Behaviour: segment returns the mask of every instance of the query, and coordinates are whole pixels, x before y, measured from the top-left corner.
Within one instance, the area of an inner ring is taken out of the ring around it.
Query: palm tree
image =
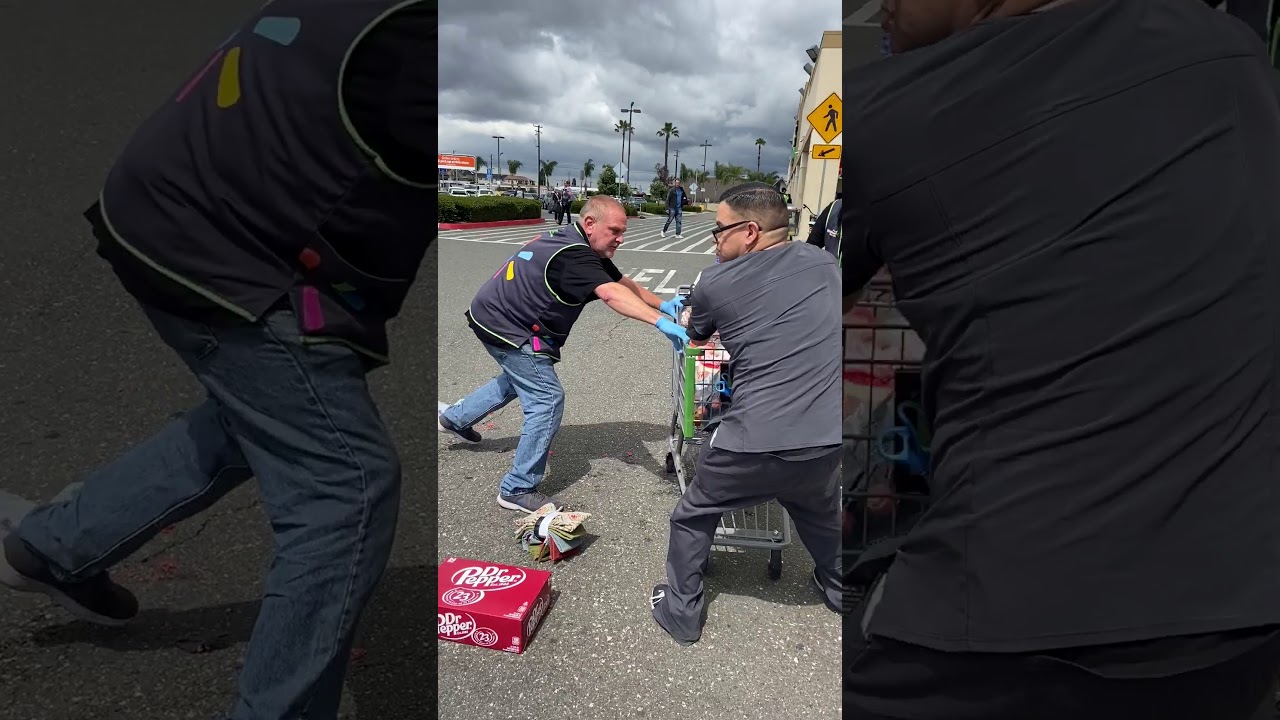
[[[754,141],[758,148],[757,157],[757,173],[761,172],[760,171],[761,161],[761,154],[762,148],[768,143],[762,138],[758,138]]]
[[[555,169],[558,164],[557,161],[550,160],[546,161],[543,161],[541,173],[545,183],[550,185]]]
[[[516,160],[508,160],[507,163],[508,168],[511,175],[517,175],[520,169],[523,165],[522,161]]]
[[[664,180],[669,173],[667,170],[668,164],[667,164],[669,149],[669,141],[671,137],[679,137],[679,129],[670,122],[666,122],[662,128],[655,135],[664,138],[664,155],[663,170]]]
[[[488,163],[483,157],[476,155],[476,166],[473,172],[473,179],[478,181],[482,169],[486,167]]]
[[[584,192],[589,182],[589,181],[593,174],[595,169],[595,165],[593,160],[589,158],[584,164],[582,170]]]
[[[628,135],[633,132],[633,128],[630,122],[621,120],[614,126],[614,131],[617,132],[622,133],[623,139],[620,160],[620,164],[625,164],[625,159],[627,139]]]

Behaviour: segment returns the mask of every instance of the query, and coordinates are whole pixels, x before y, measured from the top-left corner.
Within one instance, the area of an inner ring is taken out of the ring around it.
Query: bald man
[[[845,580],[868,591],[846,626],[845,717],[927,720],[1245,720],[1268,699],[1280,654],[1280,494],[1274,491],[1280,459],[1280,205],[1280,105],[1265,50],[1249,27],[1197,0],[887,0],[885,22],[894,56],[844,73],[851,163],[844,179],[844,294],[854,294],[887,265],[900,310],[928,345],[922,394],[933,420],[932,508],[904,538],[862,555]]]
[[[594,196],[583,205],[577,223],[545,234],[524,245],[483,284],[465,314],[471,328],[500,368],[499,374],[456,404],[439,403],[438,429],[475,444],[483,439],[472,427],[518,398],[525,418],[511,469],[501,480],[496,504],[507,510],[533,512],[549,502],[561,508],[560,501],[537,490],[545,475],[550,446],[562,420],[565,395],[554,368],[576,320],[591,301],[599,299],[619,315],[653,325],[679,348],[689,340],[685,330],[675,322],[683,301],[679,296],[666,302],[622,274],[611,260],[622,243],[628,225],[625,210],[617,200],[604,196]]]

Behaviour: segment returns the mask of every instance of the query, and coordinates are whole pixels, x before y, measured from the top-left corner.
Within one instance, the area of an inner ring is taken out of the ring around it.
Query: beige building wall
[[[817,59],[813,64],[813,70],[803,91],[796,115],[797,123],[793,145],[798,149],[791,162],[787,183],[793,206],[799,216],[795,218],[799,237],[805,237],[810,223],[834,198],[839,174],[840,160],[815,160],[811,156],[813,146],[825,144],[842,145],[842,136],[836,136],[831,143],[826,143],[805,118],[833,92],[842,97],[842,63],[843,41],[841,31],[823,31]]]

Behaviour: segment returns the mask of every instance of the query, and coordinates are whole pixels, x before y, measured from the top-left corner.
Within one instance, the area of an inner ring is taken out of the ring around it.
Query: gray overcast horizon
[[[786,176],[800,88],[807,82],[805,49],[820,42],[822,31],[841,31],[842,6],[831,0],[800,0],[784,3],[749,0],[647,0],[643,3],[576,0],[521,4],[508,0],[442,0],[439,13],[439,151],[495,158],[495,172],[507,173],[507,160],[521,160],[520,175],[536,178],[535,125],[541,125],[541,158],[558,162],[552,179],[557,183],[580,177],[585,160],[594,160],[596,179],[603,167],[620,163],[623,137],[613,129],[632,101],[638,109],[630,151],[631,184],[647,188],[663,158],[663,139],[655,134],[668,121],[677,127],[680,136],[671,138],[670,169],[676,172],[675,149],[682,164],[700,170],[707,141],[706,164],[709,172],[716,160],[756,170],[758,137],[765,139],[760,170]],[[496,164],[498,144],[493,135],[501,135],[501,162]]]

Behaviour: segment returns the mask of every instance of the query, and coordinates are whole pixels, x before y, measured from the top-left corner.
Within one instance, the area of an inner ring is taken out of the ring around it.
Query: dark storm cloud
[[[621,136],[612,130],[630,101],[640,108],[631,150],[632,181],[649,182],[654,164],[662,163],[663,143],[654,133],[667,121],[681,130],[670,146],[681,149],[680,162],[701,167],[703,141],[711,141],[707,167],[716,160],[756,168],[756,137],[766,138],[761,169],[785,172],[805,61],[804,49],[819,42],[823,30],[840,30],[840,6],[827,0],[780,3],[757,0],[660,0],[632,3],[567,0],[541,4],[493,0],[443,0],[440,12],[441,148],[486,156],[496,152],[495,134],[504,135],[502,160],[523,160],[522,174],[532,174],[535,157],[533,125],[543,124],[542,158],[558,160],[557,178],[591,158],[598,167],[619,162]]]

